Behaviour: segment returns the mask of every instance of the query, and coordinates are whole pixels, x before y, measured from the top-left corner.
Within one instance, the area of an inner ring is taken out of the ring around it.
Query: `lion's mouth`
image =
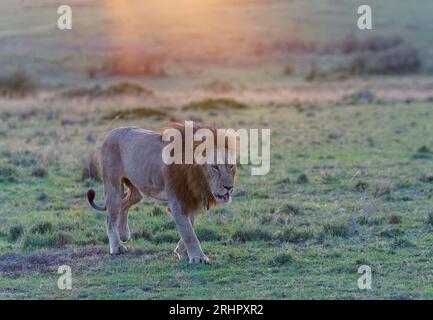
[[[223,203],[230,203],[231,199],[231,195],[227,192],[226,194],[222,195],[220,195],[214,194],[214,196],[218,202]]]

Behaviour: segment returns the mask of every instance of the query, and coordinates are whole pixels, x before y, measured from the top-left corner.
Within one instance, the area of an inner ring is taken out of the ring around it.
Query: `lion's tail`
[[[102,207],[94,203],[95,195],[95,191],[93,189],[89,189],[87,193],[87,198],[89,202],[93,209],[100,211],[106,211],[107,209],[107,207],[106,206]]]

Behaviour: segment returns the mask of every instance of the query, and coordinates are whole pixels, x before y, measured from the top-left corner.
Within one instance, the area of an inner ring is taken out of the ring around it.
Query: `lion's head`
[[[167,166],[167,175],[169,186],[175,193],[182,206],[185,213],[190,214],[204,207],[207,208],[221,204],[230,204],[232,200],[232,195],[237,174],[236,157],[235,152],[230,151],[228,140],[225,140],[223,147],[217,145],[217,128],[194,123],[193,132],[203,128],[210,129],[213,133],[215,138],[214,143],[214,161],[210,163],[199,164],[194,162],[193,164],[172,164]],[[184,124],[180,123],[170,123],[167,128],[177,128],[182,134],[185,139]],[[194,144],[194,152],[196,146]]]

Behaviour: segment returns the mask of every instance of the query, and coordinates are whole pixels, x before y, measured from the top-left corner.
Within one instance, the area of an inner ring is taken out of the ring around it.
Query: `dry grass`
[[[374,197],[378,198],[383,196],[386,195],[390,194],[393,189],[393,187],[392,183],[387,180],[383,179],[381,179],[375,182],[373,189],[373,193]]]

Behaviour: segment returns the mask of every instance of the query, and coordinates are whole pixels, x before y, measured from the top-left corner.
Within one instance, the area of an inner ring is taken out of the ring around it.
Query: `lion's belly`
[[[161,191],[146,189],[142,190],[139,190],[140,193],[142,197],[149,197],[155,200],[163,202],[167,202],[168,201],[166,192],[165,191]]]
[[[144,195],[157,199],[160,198],[163,202],[167,198],[164,191],[164,164],[162,160],[162,150],[165,144],[161,140],[160,134],[152,131],[138,128],[125,128],[125,133],[121,141],[119,141],[119,146],[124,176]]]

